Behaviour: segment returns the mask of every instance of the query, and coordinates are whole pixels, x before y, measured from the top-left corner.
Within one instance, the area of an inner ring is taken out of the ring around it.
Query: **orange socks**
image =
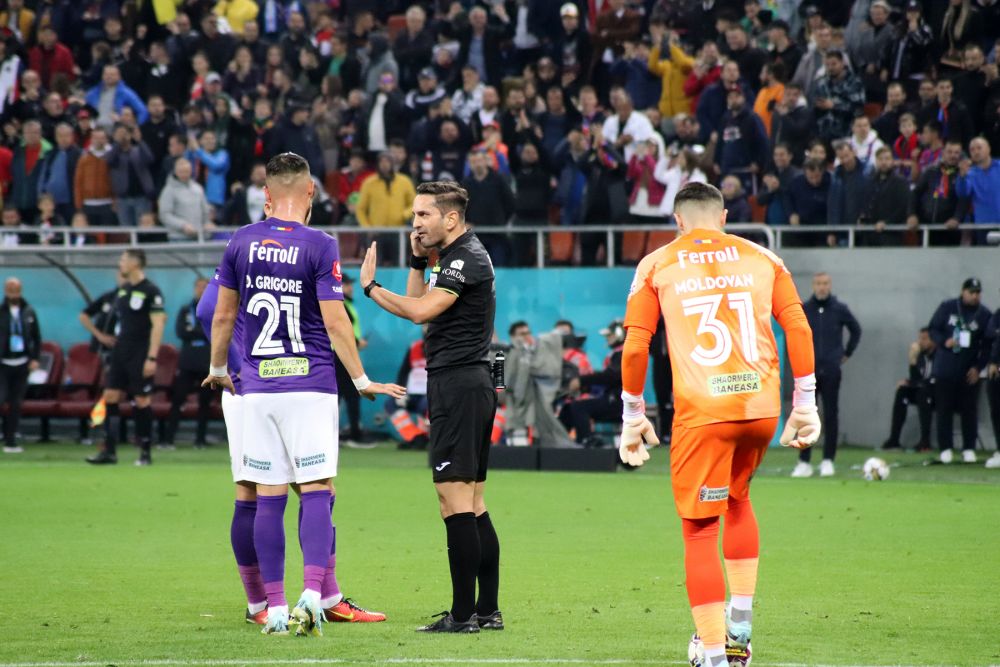
[[[725,521],[725,528],[723,536],[723,551],[730,594],[734,600],[743,602],[745,598],[752,598],[756,589],[759,549],[759,536],[757,522],[749,499],[737,501],[730,499]],[[744,603],[737,606],[743,608]]]
[[[719,521],[717,517],[703,519],[683,519],[682,524],[685,546],[686,587],[697,631],[707,650],[725,647],[725,581],[718,553]]]

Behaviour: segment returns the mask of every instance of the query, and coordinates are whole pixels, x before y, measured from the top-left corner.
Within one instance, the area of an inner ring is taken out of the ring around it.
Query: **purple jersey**
[[[239,310],[234,325],[231,342],[228,351],[228,369],[237,394],[240,394],[241,387],[239,374],[242,363],[243,351],[243,345],[242,340],[244,319],[242,310]],[[218,270],[215,275],[206,287],[196,309],[196,316],[202,327],[207,338],[211,341],[211,330],[218,294]]]
[[[218,271],[218,285],[239,291],[243,321],[241,379],[243,394],[293,392],[337,393],[337,388],[332,349],[319,306],[321,300],[343,300],[339,255],[336,241],[324,233],[297,223],[270,218],[239,229],[228,244]]]

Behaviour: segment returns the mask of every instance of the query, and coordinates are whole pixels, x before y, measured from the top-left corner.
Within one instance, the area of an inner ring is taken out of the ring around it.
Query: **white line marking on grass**
[[[334,659],[272,659],[250,658],[244,660],[236,659],[179,660],[175,659],[82,661],[18,662],[0,663],[0,667],[106,667],[113,665],[120,667],[186,667],[200,665],[212,667],[235,667],[245,665],[371,665],[376,664],[431,665],[452,664],[473,665],[503,665],[508,664],[531,665],[558,665],[563,664],[596,665],[689,665],[687,661],[667,660],[601,659],[566,658],[388,658],[377,660]],[[774,667],[919,667],[911,665],[878,666],[874,665],[835,665],[800,663],[769,663]]]

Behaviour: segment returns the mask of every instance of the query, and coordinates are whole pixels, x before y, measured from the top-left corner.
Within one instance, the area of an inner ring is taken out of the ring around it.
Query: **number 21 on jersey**
[[[750,292],[736,292],[728,294],[718,294],[693,297],[682,300],[681,304],[684,314],[689,316],[698,315],[699,320],[696,332],[698,336],[706,334],[712,336],[714,343],[708,350],[700,344],[690,353],[690,357],[700,365],[708,367],[717,367],[727,362],[732,355],[734,342],[731,329],[717,317],[724,299],[729,309],[736,312],[739,323],[739,342],[743,355],[748,362],[756,362],[760,359],[754,318],[752,296]]]
[[[273,338],[278,326],[282,314],[286,315],[286,325],[292,353],[301,353],[305,351],[305,346],[302,340],[300,324],[300,297],[284,295],[280,296],[280,300],[268,292],[257,292],[247,302],[247,313],[258,317],[263,311],[265,319],[260,332],[251,349],[251,354],[255,356],[283,355],[286,351],[282,340]]]

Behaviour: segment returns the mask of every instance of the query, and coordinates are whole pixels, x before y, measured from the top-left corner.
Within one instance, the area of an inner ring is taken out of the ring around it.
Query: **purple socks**
[[[301,518],[299,528],[299,537],[303,555],[304,567],[304,588],[321,594],[327,569],[330,562],[333,539],[333,531],[330,512],[331,504],[331,492],[326,490],[301,493]]]
[[[322,597],[323,601],[341,597],[341,593],[336,576],[336,526],[332,524],[332,537],[330,553],[322,585]],[[330,510],[331,516],[333,511],[336,499],[336,495],[331,495],[330,500]]]
[[[264,583],[264,589],[270,607],[287,606],[284,589],[284,575],[285,541],[283,518],[287,500],[287,495],[279,496],[258,496],[256,513],[253,528],[253,542],[258,558],[260,575]]]
[[[242,582],[244,586],[248,602],[252,605],[259,604],[266,601],[266,597],[254,545],[254,524],[257,505],[256,501],[246,501],[236,500],[231,527],[231,544]]]

